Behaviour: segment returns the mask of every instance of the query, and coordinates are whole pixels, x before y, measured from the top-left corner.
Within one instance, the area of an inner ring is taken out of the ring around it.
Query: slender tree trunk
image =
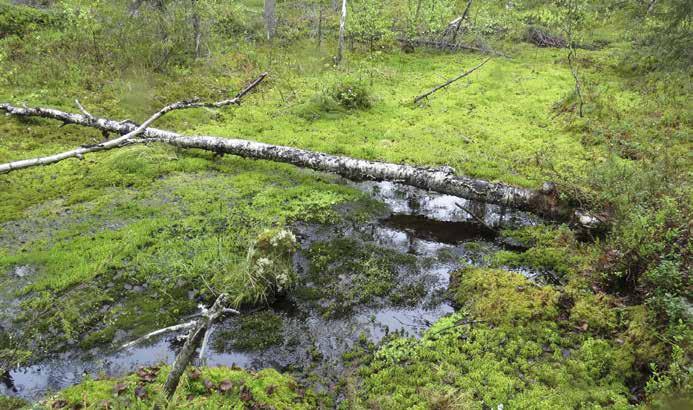
[[[274,37],[276,28],[276,0],[264,0],[264,16],[266,27],[267,39],[270,40]]]
[[[317,48],[320,49],[321,47],[322,35],[322,31],[323,11],[323,6],[321,2],[319,5],[318,25],[317,32]]]
[[[340,19],[339,37],[338,44],[338,51],[335,60],[336,65],[339,65],[342,61],[344,49],[345,33],[347,13],[347,0],[342,0],[342,7]]]
[[[201,26],[200,17],[197,8],[197,0],[192,0],[192,23],[194,38],[194,51],[195,59],[200,58],[201,40]]]
[[[457,36],[462,25],[464,21],[467,17],[470,9],[471,8],[472,0],[468,0],[467,3],[466,7],[453,33],[452,42],[455,42]]]

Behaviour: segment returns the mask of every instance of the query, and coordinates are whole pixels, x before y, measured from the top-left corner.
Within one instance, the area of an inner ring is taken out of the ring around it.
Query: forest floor
[[[337,69],[329,63],[329,52],[304,43],[281,47],[239,45],[238,50],[193,67],[164,74],[126,73],[121,76],[24,60],[24,69],[0,82],[0,100],[73,110],[75,97],[95,116],[140,121],[170,102],[194,96],[217,99],[232,94],[261,71],[269,71],[269,78],[237,108],[174,112],[156,125],[183,133],[235,137],[367,159],[432,166],[451,165],[458,173],[533,188],[550,179],[591,191],[590,179],[598,168],[628,169],[630,148],[650,135],[667,136],[648,143],[666,145],[670,156],[686,156],[690,146],[683,136],[690,131],[686,79],[640,78],[622,65],[625,45],[614,43],[595,51],[580,50],[579,67],[591,89],[584,119],[576,117],[572,75],[565,63],[565,51],[521,44],[499,44],[512,58],[495,58],[469,77],[415,105],[412,98],[479,63],[485,56],[469,53],[440,53],[422,49],[410,54],[397,50],[354,53]],[[281,165],[151,144],[126,148],[0,176],[0,329],[8,333],[0,348],[13,351],[21,363],[32,364],[58,352],[113,348],[153,330],[178,323],[221,288],[245,306],[257,306],[263,290],[246,285],[247,250],[265,230],[309,224],[331,226],[347,218],[358,225],[381,215],[384,207],[366,193],[336,177]],[[597,256],[596,244],[579,242],[565,226],[541,225],[504,233],[530,247],[524,251],[495,249],[481,263],[449,272],[454,313],[437,321],[419,337],[390,335],[378,346],[367,338],[356,342],[344,357],[344,378],[322,390],[303,389],[310,377],[297,368],[249,372],[228,368],[204,368],[201,375],[190,373],[177,397],[181,407],[209,407],[231,395],[237,400],[284,408],[340,402],[356,407],[405,408],[437,406],[455,408],[469,402],[471,408],[573,405],[625,407],[640,400],[645,382],[641,369],[665,350],[645,329],[643,306],[626,307],[622,301],[591,286],[585,272]],[[99,132],[44,120],[5,118],[0,123],[0,163],[55,152],[102,138]],[[143,395],[141,374],[118,379],[89,380],[57,395],[49,403],[86,403],[90,406],[157,400],[158,383],[147,383]],[[330,244],[304,250],[374,263],[373,270],[350,267],[353,275],[370,275],[364,289],[382,295],[381,282],[391,281],[382,249],[354,255]],[[335,102],[334,89],[367,88],[371,108],[347,109]],[[550,271],[561,278],[561,285],[530,281],[518,271]],[[312,259],[310,268],[332,273],[330,264]]]

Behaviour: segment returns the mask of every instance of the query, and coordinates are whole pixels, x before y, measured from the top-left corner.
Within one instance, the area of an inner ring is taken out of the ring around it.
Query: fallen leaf
[[[198,369],[193,369],[190,374],[189,377],[191,380],[199,380],[201,376],[201,371]]]
[[[233,388],[233,384],[231,381],[227,380],[224,380],[220,382],[219,387],[219,391],[223,393],[225,393]]]
[[[241,389],[240,395],[240,399],[245,402],[248,402],[253,400],[253,396],[251,391],[250,390],[250,389],[245,386],[244,385]]]
[[[69,403],[65,400],[59,399],[61,400],[58,400],[54,401],[51,407],[54,409],[60,409],[66,407],[68,404]]]
[[[114,394],[118,395],[118,396],[122,394],[123,392],[127,390],[127,385],[123,383],[119,383],[115,385],[113,389]]]
[[[145,387],[140,385],[136,387],[134,393],[137,398],[141,400],[145,399],[147,395],[147,392]]]

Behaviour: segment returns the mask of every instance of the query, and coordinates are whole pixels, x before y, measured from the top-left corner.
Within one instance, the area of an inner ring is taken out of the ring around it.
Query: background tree
[[[338,46],[337,55],[335,59],[335,64],[338,65],[340,64],[343,57],[345,37],[346,24],[347,12],[347,0],[342,0],[342,5],[341,9],[339,31]]]
[[[267,39],[270,40],[274,37],[276,29],[276,0],[264,0],[264,16],[266,29]]]

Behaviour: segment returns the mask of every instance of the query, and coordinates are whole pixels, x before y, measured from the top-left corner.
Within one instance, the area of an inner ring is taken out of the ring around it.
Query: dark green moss
[[[0,410],[15,410],[29,407],[30,403],[20,398],[0,396]]]
[[[382,299],[387,299],[400,304],[405,304],[418,294],[422,288],[416,284],[406,284],[398,278],[412,268],[415,261],[414,257],[370,244],[365,244],[353,239],[342,238],[327,242],[319,242],[312,245],[308,252],[310,263],[309,277],[313,287],[320,290],[322,297],[330,303],[324,310],[325,315],[337,316],[349,313],[354,306],[373,304]]]
[[[279,316],[269,311],[264,311],[248,315],[244,315],[235,320],[233,324],[230,328],[219,331],[215,337],[215,345],[223,351],[254,351],[261,350],[283,343],[283,319]]]

